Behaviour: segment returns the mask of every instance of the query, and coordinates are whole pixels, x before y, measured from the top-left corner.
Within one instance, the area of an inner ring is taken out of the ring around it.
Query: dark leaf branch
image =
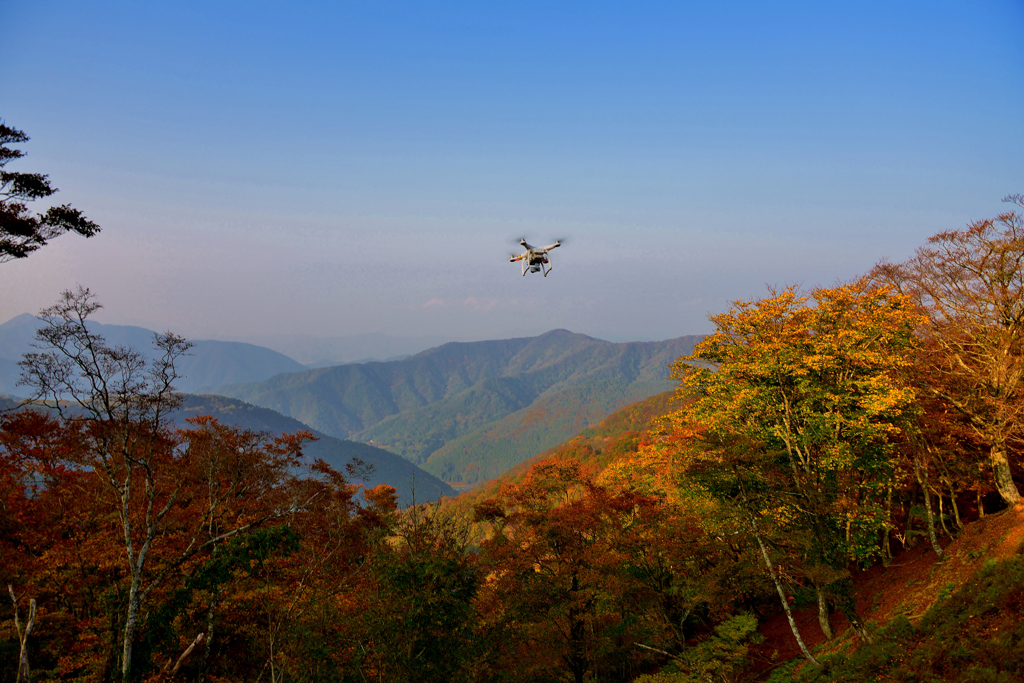
[[[30,138],[19,130],[0,123],[0,263],[26,257],[47,244],[49,240],[70,231],[89,238],[100,231],[100,227],[68,204],[50,207],[43,213],[31,213],[26,203],[48,198],[57,192],[45,174],[17,172],[3,170],[9,162],[23,157],[26,153],[8,146],[27,142]]]

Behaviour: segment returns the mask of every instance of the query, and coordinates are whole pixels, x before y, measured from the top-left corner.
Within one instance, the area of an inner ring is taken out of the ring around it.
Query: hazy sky
[[[51,304],[63,288],[88,285],[106,306],[100,321],[174,330],[189,337],[261,341],[275,334],[350,335],[372,332],[466,340],[531,335],[561,327],[611,340],[659,339],[710,330],[706,317],[736,299],[762,296],[766,284],[828,284],[860,274],[881,258],[904,259],[929,235],[1001,212],[1000,197],[1024,188],[1024,1],[909,2],[419,2],[42,2],[0,2],[0,117],[33,137],[10,170],[47,172],[61,191],[54,199],[72,203],[104,228],[93,240],[65,235],[29,259],[0,265],[0,321]],[[508,261],[511,239],[521,236],[537,242],[568,237],[548,278],[521,275]]]

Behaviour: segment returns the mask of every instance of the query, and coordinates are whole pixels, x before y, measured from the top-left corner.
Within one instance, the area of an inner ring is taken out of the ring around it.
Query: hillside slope
[[[225,397],[210,395],[187,395],[174,416],[175,421],[184,426],[186,418],[198,415],[210,415],[223,423],[257,431],[263,431],[275,436],[300,431],[310,431],[317,440],[306,444],[302,450],[307,460],[321,459],[343,473],[347,464],[357,458],[373,468],[362,482],[371,487],[384,482],[396,487],[401,505],[417,502],[435,501],[441,497],[454,495],[454,490],[444,482],[399,456],[371,445],[337,438],[321,433],[294,419],[270,410]]]
[[[675,409],[675,390],[660,393],[623,407],[564,442],[538,453],[514,466],[480,486],[461,493],[445,503],[468,511],[478,501],[495,496],[504,484],[520,482],[532,466],[546,459],[564,460],[569,459],[577,460],[589,470],[596,474],[621,457],[627,457],[634,453],[643,435],[657,419]]]
[[[512,467],[567,440],[621,407],[663,392],[671,382],[648,382],[623,386],[604,383],[568,388],[541,397],[529,406],[446,444],[431,454],[423,468],[447,481],[462,481],[470,484],[495,477]]]
[[[824,640],[812,591],[794,591],[794,616],[803,637],[826,668],[815,672],[802,657],[784,614],[772,598],[757,604],[763,614],[759,628],[762,640],[752,645],[747,660],[749,667],[739,680],[802,681],[813,683],[828,681],[1024,681],[1024,513],[1024,504],[967,523],[955,539],[943,538],[944,558],[939,560],[921,535],[916,545],[899,553],[888,567],[878,564],[854,573],[854,594],[860,614],[867,620],[876,635],[876,643],[862,647],[839,611],[830,615],[838,637],[829,643]],[[522,482],[531,466],[548,459],[579,461],[600,480],[600,472],[619,460],[632,457],[648,428],[662,415],[679,408],[668,391],[623,408],[569,440],[522,463],[481,486],[444,501],[446,505],[469,518],[476,503],[497,496],[503,485]],[[642,679],[662,683],[679,683],[695,680],[683,674],[666,674]],[[480,522],[473,532],[483,534]],[[975,512],[964,504],[963,512]]]
[[[853,638],[846,622],[839,613],[833,615],[839,637],[827,644],[817,625],[817,610],[811,605],[793,612],[804,639],[826,666],[822,672],[813,671],[802,659],[784,615],[780,613],[759,628],[767,639],[754,649],[752,658],[763,679],[815,681],[1011,681],[1024,680],[1024,583],[1024,504],[968,523],[954,540],[943,539],[944,559],[940,561],[925,542],[897,556],[889,567],[876,566],[856,576],[854,593],[861,614],[878,627],[875,643],[864,647]]]
[[[219,388],[217,392],[288,414],[328,434],[371,442],[400,454],[447,481],[471,483],[494,476],[526,458],[555,445],[619,407],[672,388],[668,365],[678,357],[689,353],[699,336],[656,342],[615,344],[557,329],[539,337],[470,343],[451,343],[400,361],[341,366],[276,377],[263,382]]]

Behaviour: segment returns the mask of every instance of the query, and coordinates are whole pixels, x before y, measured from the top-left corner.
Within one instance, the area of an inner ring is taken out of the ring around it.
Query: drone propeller
[[[564,238],[555,239],[553,243],[543,246],[535,246],[528,243],[524,237],[521,237],[516,240],[510,240],[514,243],[517,243],[526,250],[521,253],[511,252],[509,258],[510,262],[522,262],[529,265],[529,272],[538,272],[539,269],[544,268],[546,277],[551,268],[548,253],[552,250],[563,245],[567,240]],[[525,275],[527,271],[525,264],[523,274]]]

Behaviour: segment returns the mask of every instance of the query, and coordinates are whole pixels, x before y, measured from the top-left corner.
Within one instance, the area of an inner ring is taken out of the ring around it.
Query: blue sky
[[[558,326],[616,341],[709,332],[708,315],[781,283],[828,284],[860,274],[881,258],[904,259],[930,235],[1002,211],[1001,196],[1024,191],[1024,2],[426,3],[86,3],[44,2],[0,4],[5,37],[0,46],[0,116],[33,137],[16,169],[46,171],[68,200],[105,228],[96,239],[62,238],[29,259],[0,265],[0,320],[50,304],[64,287],[89,285],[107,306],[100,319],[211,338],[264,342],[280,334],[351,335],[373,332],[467,340],[538,334]],[[550,277],[522,276],[507,259],[513,237],[540,242],[567,236]]]

